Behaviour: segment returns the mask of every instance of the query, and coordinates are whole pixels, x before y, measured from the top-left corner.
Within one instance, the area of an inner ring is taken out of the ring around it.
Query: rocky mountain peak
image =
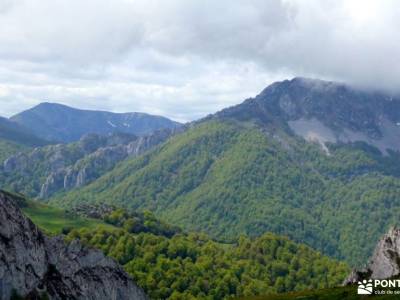
[[[77,240],[67,245],[61,237],[50,238],[43,234],[38,227],[23,215],[16,203],[23,201],[16,196],[0,191],[0,299],[10,299],[11,295],[16,293],[20,296],[35,299],[44,294],[51,299],[127,299],[148,299],[144,293],[130,278],[117,263],[103,255],[100,251],[83,247]]]
[[[213,117],[224,118],[231,118],[242,121],[253,121],[266,128],[281,128],[290,133],[301,136],[307,140],[316,141],[322,144],[329,142],[334,143],[338,142],[349,143],[358,141],[365,142],[376,147],[384,154],[388,149],[395,150],[400,150],[400,98],[380,92],[361,90],[342,83],[297,77],[293,79],[274,83],[263,90],[259,95],[236,106],[225,109],[218,113]]]

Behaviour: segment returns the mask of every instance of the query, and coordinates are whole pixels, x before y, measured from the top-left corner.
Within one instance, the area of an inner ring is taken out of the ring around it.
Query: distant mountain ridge
[[[134,134],[139,135],[149,134],[156,130],[163,129],[172,129],[181,125],[181,124],[164,117],[135,112],[129,113],[114,113],[105,111],[83,110],[74,108],[61,104],[45,102],[11,117],[10,120],[28,128],[38,136],[47,140],[62,142],[71,142],[79,140],[84,135],[90,133],[95,133],[103,135],[119,132]]]

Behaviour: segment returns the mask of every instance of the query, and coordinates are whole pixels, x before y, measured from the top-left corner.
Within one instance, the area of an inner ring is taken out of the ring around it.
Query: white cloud
[[[1,0],[0,8],[0,115],[10,115],[42,101],[55,101],[79,107],[124,111],[144,111],[168,116],[180,120],[191,120],[238,102],[257,93],[272,81],[289,76],[309,76],[339,80],[368,87],[398,90],[400,74],[400,41],[397,37],[397,30],[400,26],[400,8],[395,0],[344,0],[340,1],[260,0],[217,1],[205,0],[16,0]]]

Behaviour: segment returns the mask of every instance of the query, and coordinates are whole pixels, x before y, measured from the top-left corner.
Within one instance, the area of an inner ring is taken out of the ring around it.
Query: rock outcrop
[[[111,259],[104,256],[100,251],[83,247],[78,241],[74,241],[67,246],[61,237],[50,238],[45,235],[26,217],[22,213],[16,203],[22,200],[5,192],[0,191],[0,300],[8,300],[13,294],[35,300],[46,294],[50,299],[117,299],[148,299],[144,293],[129,277],[118,264]]]
[[[171,136],[185,129],[183,126],[175,129],[165,129],[157,131],[150,135],[139,137],[121,133],[108,136],[100,136],[96,134],[85,135],[80,141],[70,144],[61,144],[38,148],[26,153],[19,153],[10,157],[4,161],[2,170],[0,171],[4,176],[5,185],[12,185],[13,189],[29,196],[45,199],[60,191],[66,191],[86,185],[90,183],[115,167],[116,164],[125,159],[136,157],[167,140]]]
[[[129,143],[123,143],[111,146],[98,148],[97,150],[85,156],[71,165],[61,168],[56,171],[50,173],[41,187],[39,198],[44,199],[48,198],[56,192],[61,190],[66,191],[86,185],[90,183],[101,176],[106,172],[110,170],[119,162],[127,158],[132,158],[138,156],[165,141],[170,137],[170,136],[183,129],[179,128],[174,130],[166,129],[157,131],[151,135],[138,137]]]
[[[371,259],[366,267],[360,270],[353,270],[346,280],[344,281],[344,285],[352,284],[364,279],[388,279],[400,275],[400,228],[391,228],[388,233],[384,235],[377,245]]]

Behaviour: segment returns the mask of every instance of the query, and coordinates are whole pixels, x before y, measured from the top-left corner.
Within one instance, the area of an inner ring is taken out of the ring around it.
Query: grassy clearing
[[[77,216],[69,214],[63,210],[40,203],[32,201],[27,201],[27,206],[22,208],[24,212],[33,222],[47,233],[54,235],[59,234],[65,229],[78,229],[83,227],[93,229],[101,227],[110,229],[114,227],[99,220],[93,219],[84,218]]]

